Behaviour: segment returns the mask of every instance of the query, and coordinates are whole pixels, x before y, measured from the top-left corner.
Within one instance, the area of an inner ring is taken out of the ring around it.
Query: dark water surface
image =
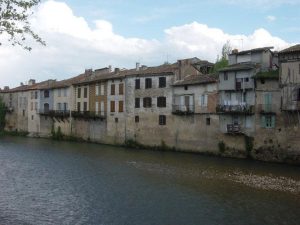
[[[191,154],[134,150],[96,144],[58,142],[49,140],[9,137],[1,137],[0,142],[0,224],[100,224],[108,225],[113,224],[162,225],[210,224],[300,224],[300,167],[275,164],[271,164],[242,160],[207,157]]]

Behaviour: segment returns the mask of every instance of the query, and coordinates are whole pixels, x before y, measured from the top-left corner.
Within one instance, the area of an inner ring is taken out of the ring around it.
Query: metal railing
[[[53,110],[43,109],[39,109],[38,113],[41,115],[45,115],[53,117],[69,117],[70,115],[70,110]]]
[[[239,105],[225,105],[219,104],[218,106],[217,104],[216,111],[218,113],[224,113],[233,114],[237,113],[242,114],[254,114],[254,105],[243,104]]]
[[[72,111],[72,117],[77,118],[95,119],[101,118],[105,118],[106,116],[106,112],[102,111]]]
[[[194,105],[174,105],[173,103],[172,108],[172,113],[175,114],[180,114],[178,115],[185,114],[193,114],[195,112],[195,108]]]
[[[240,125],[238,124],[227,124],[227,133],[233,134],[237,134],[242,133],[242,129]]]
[[[274,104],[258,104],[257,107],[258,112],[262,114],[275,113],[276,113],[278,107]]]

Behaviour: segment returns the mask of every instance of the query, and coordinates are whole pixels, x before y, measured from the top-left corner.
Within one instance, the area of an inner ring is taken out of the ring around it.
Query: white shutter
[[[99,85],[96,85],[96,96],[100,95],[99,94]],[[96,103],[97,103],[97,102],[96,101]]]
[[[101,84],[101,90],[100,88],[101,92],[101,95],[104,95],[104,84]]]
[[[97,115],[99,111],[99,103],[97,102],[95,102],[95,109]]]
[[[100,103],[100,111],[101,115],[104,115],[104,103],[102,100]]]
[[[208,99],[208,95],[206,93],[204,96],[204,106],[207,107]]]

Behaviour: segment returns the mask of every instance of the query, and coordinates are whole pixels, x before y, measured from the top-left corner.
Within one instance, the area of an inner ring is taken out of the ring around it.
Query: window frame
[[[158,97],[157,98],[157,107],[162,108],[166,108],[166,97],[164,96],[160,96]]]
[[[163,126],[166,125],[166,115],[159,115],[159,125]]]
[[[159,77],[159,88],[165,88],[166,86],[166,77]]]
[[[152,78],[145,78],[145,89],[151,89],[152,87]]]

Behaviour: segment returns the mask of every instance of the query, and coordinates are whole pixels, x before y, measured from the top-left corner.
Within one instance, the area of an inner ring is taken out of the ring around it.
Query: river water
[[[146,225],[231,224],[300,224],[300,167],[277,164],[263,163],[244,160],[209,157],[191,154],[137,150],[85,143],[60,142],[42,139],[35,139],[15,137],[0,137],[0,224],[62,224],[97,224],[101,225],[126,224]]]

